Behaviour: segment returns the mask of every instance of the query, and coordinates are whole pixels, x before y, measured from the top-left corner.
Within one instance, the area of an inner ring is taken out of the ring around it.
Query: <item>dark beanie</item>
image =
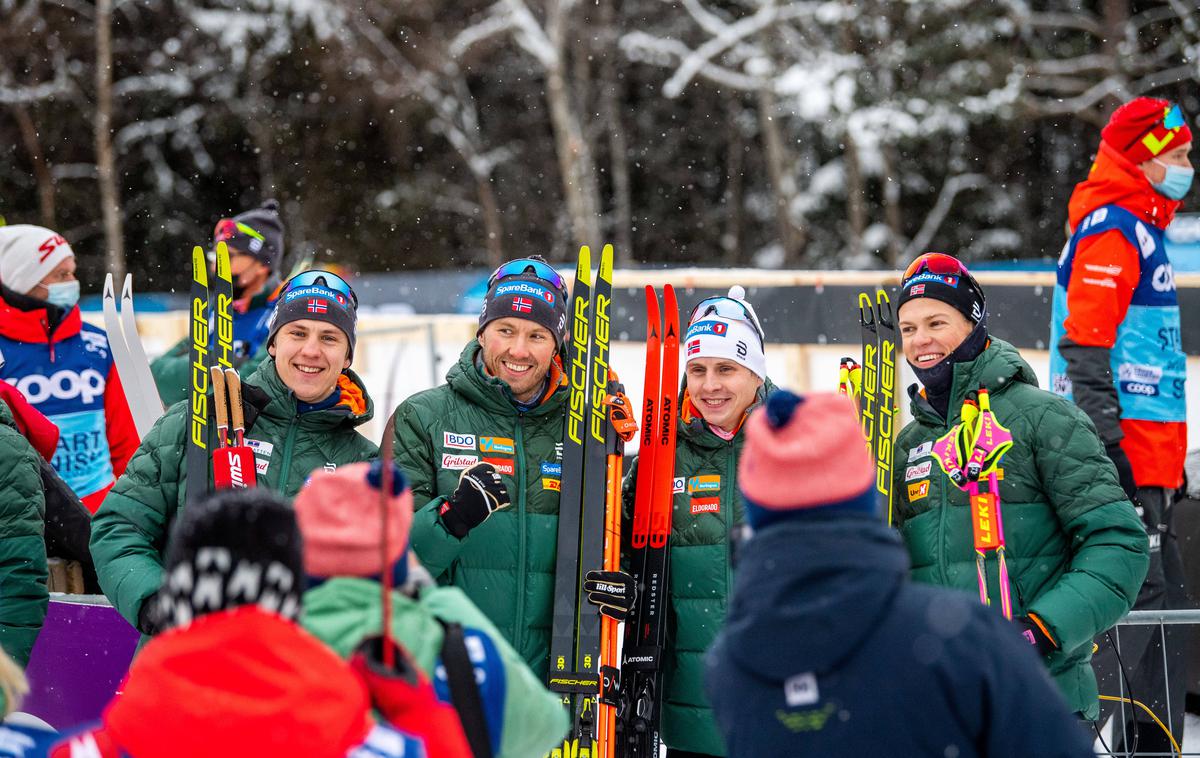
[[[498,278],[487,294],[479,319],[478,336],[491,321],[507,317],[530,320],[547,329],[554,335],[557,345],[561,350],[566,338],[567,306],[565,293],[533,274]]]
[[[936,273],[923,268],[902,281],[900,295],[897,302],[897,312],[908,301],[921,297],[926,297],[942,301],[952,306],[974,325],[986,320],[986,302],[983,291],[972,275],[960,264],[960,271],[952,273]]]
[[[355,301],[321,284],[318,276],[317,283],[293,288],[286,287],[276,303],[268,325],[269,332],[267,342],[268,347],[273,344],[277,333],[287,323],[305,319],[327,322],[342,330],[349,340],[348,359],[353,360],[356,337],[356,326],[357,318]],[[308,271],[305,275],[310,276],[321,272]]]
[[[284,229],[279,214],[279,202],[274,199],[268,199],[259,208],[247,211],[231,218],[220,219],[215,228],[213,245],[224,240],[229,246],[252,256],[277,273],[284,254]]]
[[[304,586],[302,543],[292,508],[278,496],[264,488],[221,490],[184,509],[175,524],[167,550],[162,583],[157,596],[157,621],[162,628],[184,626],[200,616],[245,605],[256,605],[292,620],[299,617]]]

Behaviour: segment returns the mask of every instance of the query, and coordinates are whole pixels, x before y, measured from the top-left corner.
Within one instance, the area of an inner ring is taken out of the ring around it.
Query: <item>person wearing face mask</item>
[[[1143,96],[1119,107],[1101,132],[1100,146],[1087,178],[1076,186],[1069,203],[1070,237],[1059,260],[1051,321],[1051,389],[1075,402],[1094,421],[1127,495],[1137,506],[1150,538],[1151,564],[1135,609],[1187,608],[1181,556],[1171,528],[1169,504],[1182,481],[1187,439],[1185,394],[1186,360],[1181,341],[1181,318],[1172,267],[1164,246],[1165,231],[1192,185],[1193,171],[1189,158],[1193,134],[1179,105]],[[1122,657],[1133,670],[1133,689],[1165,719],[1163,653],[1157,636],[1148,628],[1123,637]],[[1105,693],[1118,692],[1117,660],[1105,638],[1096,664]],[[1172,676],[1171,712],[1175,719],[1172,732],[1182,740],[1183,676]],[[1161,753],[1171,749],[1160,729],[1147,721],[1138,744]],[[1175,631],[1167,634],[1169,654],[1181,664]]]
[[[97,509],[117,477],[121,476],[140,441],[103,330],[82,321],[78,304],[80,285],[75,276],[76,262],[72,248],[60,234],[38,225],[0,226],[0,352],[4,357],[0,378],[13,385],[62,432],[52,463],[56,471],[92,513]]]
[[[1007,551],[1013,623],[1042,658],[1073,711],[1094,722],[1100,713],[1096,679],[1090,664],[1094,636],[1111,626],[1131,608],[1149,563],[1147,537],[1089,418],[1074,404],[1037,386],[1036,375],[1011,344],[989,334],[985,293],[961,261],[942,253],[925,253],[908,266],[902,281],[896,314],[905,358],[922,384],[909,387],[913,419],[896,437],[893,489],[895,523],[908,547],[914,580],[978,593],[972,519],[967,494],[950,480],[933,458],[933,443],[961,423],[964,404],[986,387],[995,418],[1010,430],[1015,444],[1003,457],[999,491]],[[994,559],[989,559],[988,589],[991,607],[1000,613],[1000,583]]]
[[[737,472],[744,441],[743,426],[748,416],[774,387],[766,375],[765,340],[760,323],[741,286],[733,286],[727,295],[703,299],[692,311],[684,340],[686,358],[676,445],[674,506],[672,520],[664,696],[662,700],[662,734],[671,758],[727,755],[703,686],[705,656],[724,620],[733,583],[732,543],[744,523],[744,508],[738,493]],[[637,597],[632,589],[616,599],[603,590],[616,586],[633,587],[632,577],[622,572],[591,571],[586,577],[590,600],[604,613],[620,620],[630,613]],[[626,478],[623,496],[626,519],[632,518],[638,465],[635,459]],[[622,533],[630,536],[633,530],[627,524]]]
[[[291,497],[299,491],[312,471],[378,458],[378,447],[356,430],[373,416],[374,406],[361,379],[349,368],[354,356],[357,298],[347,282],[327,271],[312,270],[295,276],[285,285],[271,318],[267,341],[269,356],[242,384],[245,442],[255,453],[257,486]],[[162,551],[170,526],[183,505],[187,488],[185,442],[191,408],[186,401],[173,405],[151,430],[93,520],[90,545],[101,587],[119,613],[144,634],[153,634],[161,627],[148,600],[162,581]],[[216,447],[215,422],[209,416],[209,447]]]
[[[215,248],[218,243],[225,242],[229,249],[234,301],[232,310],[234,363],[243,377],[250,375],[267,355],[265,345],[269,332],[268,322],[280,293],[279,270],[284,256],[284,228],[279,215],[279,202],[269,198],[259,207],[217,222],[213,235],[213,247],[209,252],[209,264],[215,267]],[[190,378],[190,360],[191,338],[186,336],[150,365],[163,406],[169,406],[187,397]]]

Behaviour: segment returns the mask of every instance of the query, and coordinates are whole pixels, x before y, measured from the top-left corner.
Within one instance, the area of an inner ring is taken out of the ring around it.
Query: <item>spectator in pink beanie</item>
[[[837,756],[887,755],[968,757],[1029,755],[1084,758],[1092,755],[1088,739],[1034,653],[1010,622],[965,593],[910,582],[908,556],[897,534],[880,520],[873,471],[851,400],[828,392],[801,396],[778,390],[748,419],[738,478],[752,535],[740,553],[728,619],[707,660],[707,690],[731,758],[775,754]]]
[[[304,565],[310,587],[303,597],[302,625],[344,657],[351,655],[363,639],[381,633],[382,603],[381,580],[387,571],[396,589],[391,594],[392,636],[408,651],[419,668],[433,679],[439,698],[456,706],[475,756],[483,754],[482,747],[497,758],[517,758],[545,754],[560,743],[567,729],[566,715],[557,697],[548,691],[489,620],[458,588],[434,586],[407,547],[413,515],[413,498],[401,469],[392,465],[392,493],[383,496],[381,461],[339,467],[335,472],[317,470],[297,496],[294,505],[304,541]],[[481,708],[476,709],[455,690],[457,662],[472,666]],[[383,521],[380,505],[387,509],[387,552],[385,561],[380,545]]]

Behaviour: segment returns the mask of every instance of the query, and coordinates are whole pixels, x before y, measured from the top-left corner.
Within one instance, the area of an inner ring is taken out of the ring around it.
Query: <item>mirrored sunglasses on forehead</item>
[[[926,272],[938,275],[954,275],[967,277],[974,281],[973,277],[965,265],[955,257],[941,253],[926,253],[913,260],[906,270],[902,278],[902,284],[919,273]]]
[[[555,269],[545,261],[537,258],[520,258],[505,263],[498,267],[489,277],[487,285],[489,290],[500,280],[512,276],[525,276],[532,275],[550,284],[560,291],[565,298],[567,293],[566,282],[563,276]]]
[[[714,314],[723,318],[749,323],[759,337],[760,345],[765,348],[765,335],[757,316],[750,304],[727,296],[714,296],[703,300],[694,307],[688,321],[689,327],[697,321],[707,316]]]
[[[291,278],[284,287],[284,292],[308,286],[321,286],[348,298],[356,310],[358,306],[358,299],[350,285],[341,277],[329,271],[314,269],[302,272]]]

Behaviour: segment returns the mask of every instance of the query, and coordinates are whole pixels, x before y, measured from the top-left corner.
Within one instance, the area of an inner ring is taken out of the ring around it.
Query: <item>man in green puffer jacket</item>
[[[519,259],[501,266],[492,276],[476,339],[466,346],[444,385],[409,397],[397,408],[395,423],[396,460],[410,480],[416,509],[411,538],[413,551],[439,584],[459,587],[510,642],[542,682],[547,674],[557,542],[561,459],[567,393],[559,355],[566,337],[566,288],[562,277],[541,259]]]
[[[43,625],[48,605],[46,549],[44,539],[45,502],[40,467],[40,455],[20,431],[8,404],[0,399],[0,459],[5,463],[0,469],[0,607],[0,646],[22,669],[27,665],[31,650]]]
[[[366,638],[381,636],[382,578],[386,571],[392,581],[390,638],[396,640],[433,682],[440,698],[448,700],[451,663],[468,648],[482,713],[461,709],[463,726],[472,745],[488,744],[487,753],[500,758],[526,758],[544,755],[561,741],[568,725],[560,699],[546,688],[502,635],[458,588],[433,586],[428,575],[407,550],[414,503],[402,472],[393,466],[392,497],[382,497],[383,468],[380,461],[343,467],[335,472],[316,471],[293,503],[304,540],[304,565],[309,587],[303,598],[302,626],[348,659]],[[382,507],[387,510],[387,559],[380,546]],[[461,637],[447,633],[452,624],[462,628]]]
[[[733,582],[731,545],[744,522],[736,475],[744,439],[742,423],[774,387],[766,376],[765,345],[761,328],[742,288],[734,286],[728,296],[708,298],[694,307],[684,341],[686,346],[685,385],[680,396],[674,475],[675,487],[670,544],[670,563],[662,731],[669,758],[727,755],[705,692],[705,656],[723,625]],[[625,556],[629,549],[638,468],[636,459],[625,480],[623,495]],[[610,586],[633,581],[626,573],[589,572],[588,580]],[[603,608],[610,599],[591,593],[592,600]]]
[[[373,416],[373,404],[360,379],[349,368],[353,355],[357,300],[347,284],[334,274],[310,270],[290,280],[275,308],[268,343],[271,356],[242,384],[247,443],[255,452],[258,486],[267,487],[289,498],[296,494],[312,471],[377,458],[377,446],[356,430]],[[154,634],[158,627],[150,602],[162,581],[163,553],[171,524],[185,501],[186,479],[185,433],[190,410],[186,401],[171,407],[152,429],[94,518],[90,545],[102,589],[123,617],[145,634]],[[215,425],[210,419],[209,445],[216,445]]]
[[[1097,683],[1090,664],[1093,637],[1111,626],[1131,608],[1148,567],[1148,540],[1139,518],[1126,497],[1092,422],[1069,401],[1037,388],[1036,376],[1011,345],[987,334],[984,293],[963,265],[951,256],[933,253],[919,257],[906,272],[897,306],[904,354],[925,389],[909,388],[914,420],[902,430],[895,444],[894,495],[896,521],[910,553],[914,580],[978,592],[972,522],[966,494],[952,483],[932,458],[932,443],[961,421],[961,407],[982,388],[987,388],[996,419],[1011,431],[1015,445],[1003,456],[1000,496],[1012,597],[1013,623],[1028,643],[1036,647],[1073,710],[1093,721],[1099,714]],[[993,608],[1001,607],[996,560],[989,556],[987,582]]]

